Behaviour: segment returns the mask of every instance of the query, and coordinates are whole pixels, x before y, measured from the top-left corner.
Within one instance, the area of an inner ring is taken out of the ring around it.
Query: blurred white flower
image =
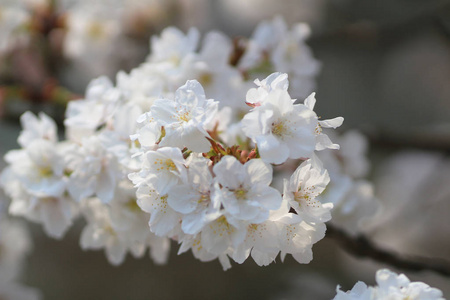
[[[345,293],[337,287],[337,294],[332,300],[383,300],[387,299],[400,300],[406,299],[425,300],[444,300],[442,293],[439,289],[433,288],[422,282],[410,282],[408,278],[403,274],[399,275],[386,269],[377,270],[376,277],[377,286],[373,287],[367,287],[365,283],[359,282],[354,286],[352,290]]]

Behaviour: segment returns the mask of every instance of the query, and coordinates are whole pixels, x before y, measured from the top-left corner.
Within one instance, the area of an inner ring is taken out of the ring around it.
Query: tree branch
[[[407,257],[403,257],[398,254],[381,248],[376,245],[365,236],[361,235],[354,237],[351,236],[343,230],[336,227],[328,223],[326,237],[334,239],[347,252],[357,257],[361,257],[370,258],[378,262],[384,263],[397,268],[412,271],[433,271],[443,276],[450,277],[450,263],[441,259],[433,259],[422,257],[413,256]]]

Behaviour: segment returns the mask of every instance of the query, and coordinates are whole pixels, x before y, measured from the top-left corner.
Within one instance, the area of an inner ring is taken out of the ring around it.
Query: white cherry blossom
[[[317,125],[317,121],[315,113],[302,104],[294,104],[287,91],[278,89],[270,92],[267,96],[263,105],[259,106],[244,116],[242,123],[244,133],[258,145],[258,149],[262,159],[268,162],[278,164],[284,163],[289,158],[311,157],[313,153],[315,145],[315,139],[314,130]]]
[[[78,202],[85,198],[96,195],[104,203],[108,203],[114,198],[114,188],[119,180],[124,178],[124,174],[120,171],[120,167],[116,157],[103,146],[98,136],[93,136],[83,139],[81,146],[76,148],[71,154],[68,166],[72,172],[70,175],[70,182],[68,189],[71,196]]]
[[[310,222],[325,222],[331,219],[330,211],[334,206],[330,203],[322,204],[316,197],[322,193],[325,189],[330,180],[327,172],[316,159],[306,161],[301,164],[292,175],[289,181],[285,179],[284,186],[283,197],[291,206],[303,220]]]
[[[158,149],[155,151],[147,151],[142,157],[142,169],[138,172],[129,174],[129,179],[137,186],[145,185],[155,190],[160,194],[163,195],[167,194],[168,190],[173,186],[180,182],[181,178],[181,173],[185,171],[184,160],[181,150],[178,148],[164,147]]]
[[[287,91],[289,86],[288,75],[285,73],[281,73],[277,72],[271,74],[266,78],[260,81],[259,79],[255,79],[254,83],[259,87],[248,90],[246,97],[246,103],[251,106],[260,106],[265,100],[269,93],[273,90],[282,90]]]
[[[265,163],[259,159],[254,159],[249,161],[243,165],[234,156],[225,156],[213,168],[216,180],[222,188],[216,190],[215,196],[217,201],[221,203],[226,211],[232,216],[237,219],[255,223],[260,223],[268,219],[270,210],[275,210],[279,208],[281,204],[281,196],[277,190],[269,186],[272,180],[272,169],[270,165]]]
[[[410,299],[419,300],[444,300],[442,292],[438,288],[433,288],[422,282],[412,282],[403,274],[399,275],[387,269],[382,269],[377,271],[376,276],[376,281],[378,285],[374,287],[368,287],[364,282],[359,282],[353,287],[351,291],[345,292],[340,290],[339,285],[337,288],[337,294],[332,300],[385,300],[389,299],[396,300]]]
[[[26,147],[33,141],[38,139],[42,139],[47,140],[53,143],[56,143],[58,139],[57,136],[57,128],[55,122],[48,116],[45,113],[41,112],[37,118],[33,113],[29,112],[25,112],[20,119],[23,130],[21,132],[18,138],[18,142],[22,147]]]
[[[208,164],[208,160],[204,158],[195,158],[189,163],[188,167],[187,174],[179,185],[172,187],[169,191],[167,201],[170,206],[178,212],[183,214],[181,227],[184,233],[195,235],[207,224],[220,216],[220,203],[214,195],[215,192],[213,178]]]
[[[339,149],[339,144],[333,144],[329,137],[323,132],[322,128],[331,128],[335,129],[341,126],[344,120],[342,117],[337,117],[335,118],[321,121],[319,120],[317,126],[315,130],[316,138],[316,143],[315,150],[319,151],[327,148],[332,149]],[[312,111],[313,111],[316,101],[315,97],[315,93],[313,93],[307,97],[304,102],[307,107]]]
[[[200,36],[199,31],[195,28],[191,28],[186,35],[178,29],[174,27],[168,27],[162,32],[160,37],[154,36],[152,37],[151,44],[152,51],[149,60],[153,62],[170,61],[174,65],[179,65],[183,58],[196,50]]]
[[[152,117],[157,120],[158,124],[164,127],[165,133],[160,142],[160,146],[175,147],[183,148],[186,147],[196,152],[205,152],[209,150],[209,141],[205,138],[210,136],[206,131],[205,127],[214,117],[217,112],[218,103],[210,99],[206,99],[202,86],[196,80],[190,80],[176,91],[174,100],[164,99],[157,99],[151,109]]]
[[[147,186],[140,186],[136,192],[137,198],[137,203],[142,210],[150,214],[149,223],[150,231],[157,235],[162,237],[171,235],[172,231],[180,224],[181,215],[170,207],[167,202],[168,194],[159,195],[156,190],[154,190]]]

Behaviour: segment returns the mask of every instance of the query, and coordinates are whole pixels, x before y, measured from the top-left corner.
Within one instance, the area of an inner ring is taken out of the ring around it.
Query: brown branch
[[[411,34],[423,29],[424,24],[431,24],[437,26],[437,28],[447,35],[449,34],[449,24],[447,14],[450,7],[450,0],[441,0],[426,4],[421,10],[404,17],[382,22],[363,20],[343,25],[340,27],[321,32],[314,32],[307,42],[313,45],[325,42],[327,43],[346,42],[353,44],[356,42],[361,43],[367,43],[372,45],[379,42],[388,43],[396,43],[401,42],[400,37]]]
[[[412,271],[433,271],[443,276],[450,277],[450,263],[441,259],[433,259],[424,257],[412,256],[406,257],[379,247],[376,245],[365,236],[361,235],[354,237],[351,236],[343,230],[336,227],[328,223],[326,237],[334,239],[345,251],[357,257],[371,258],[376,261],[401,269]]]
[[[377,133],[370,132],[362,130],[363,132],[369,140],[372,147],[378,147],[395,149],[404,148],[415,148],[433,151],[439,151],[450,152],[450,133],[443,131],[447,129],[438,130],[431,128],[427,130],[424,129],[413,132],[396,132],[384,130]]]

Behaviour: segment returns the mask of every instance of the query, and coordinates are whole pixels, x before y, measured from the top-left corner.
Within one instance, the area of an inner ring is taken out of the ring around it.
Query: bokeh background
[[[12,46],[6,43],[9,37],[2,34],[2,26],[9,26],[1,12],[12,5],[18,5],[16,1],[0,0],[0,135],[0,154],[18,147],[16,139],[20,131],[18,116],[26,110],[45,111],[61,122],[65,103],[82,95],[88,82],[95,77],[105,74],[111,77],[119,70],[130,70],[144,60],[149,51],[149,38],[167,26],[174,25],[185,31],[194,25],[204,33],[215,28],[231,36],[249,36],[259,21],[281,15],[288,23],[307,22],[313,30],[308,43],[322,67],[317,86],[317,110],[322,117],[345,116],[342,130],[357,129],[364,133],[370,141],[369,155],[372,165],[371,179],[375,185],[375,193],[384,206],[383,212],[376,217],[367,235],[382,247],[406,255],[417,255],[450,260],[450,160],[448,156],[450,148],[450,1],[424,0],[279,0],[248,0],[114,1],[113,9],[104,1],[52,1],[54,7],[50,11],[45,0],[25,1],[37,13],[32,25],[40,34],[19,37]],[[314,259],[309,265],[300,265],[290,258],[267,267],[259,267],[250,260],[241,265],[233,264],[232,269],[224,272],[218,262],[202,263],[194,259],[189,252],[177,257],[175,244],[167,265],[157,266],[148,257],[138,260],[128,257],[122,266],[113,267],[107,261],[102,251],[82,252],[78,240],[83,224],[79,221],[60,242],[47,237],[40,226],[29,223],[34,249],[28,257],[21,280],[25,284],[39,289],[45,299],[332,299],[337,283],[347,290],[359,279],[373,285],[376,269],[389,266],[362,258],[355,258],[342,251],[335,241],[326,238],[313,247]],[[64,16],[58,9],[71,12],[81,18],[92,13],[111,22],[111,35],[119,28],[126,28],[125,33],[113,38],[111,44],[88,44],[87,48],[74,32],[71,45],[66,45],[63,28]],[[428,272],[405,272],[410,279],[422,281],[441,289],[448,298],[450,294],[450,279]],[[122,13],[127,8],[130,16],[115,19],[114,11]],[[86,2],[83,7],[76,2]]]

